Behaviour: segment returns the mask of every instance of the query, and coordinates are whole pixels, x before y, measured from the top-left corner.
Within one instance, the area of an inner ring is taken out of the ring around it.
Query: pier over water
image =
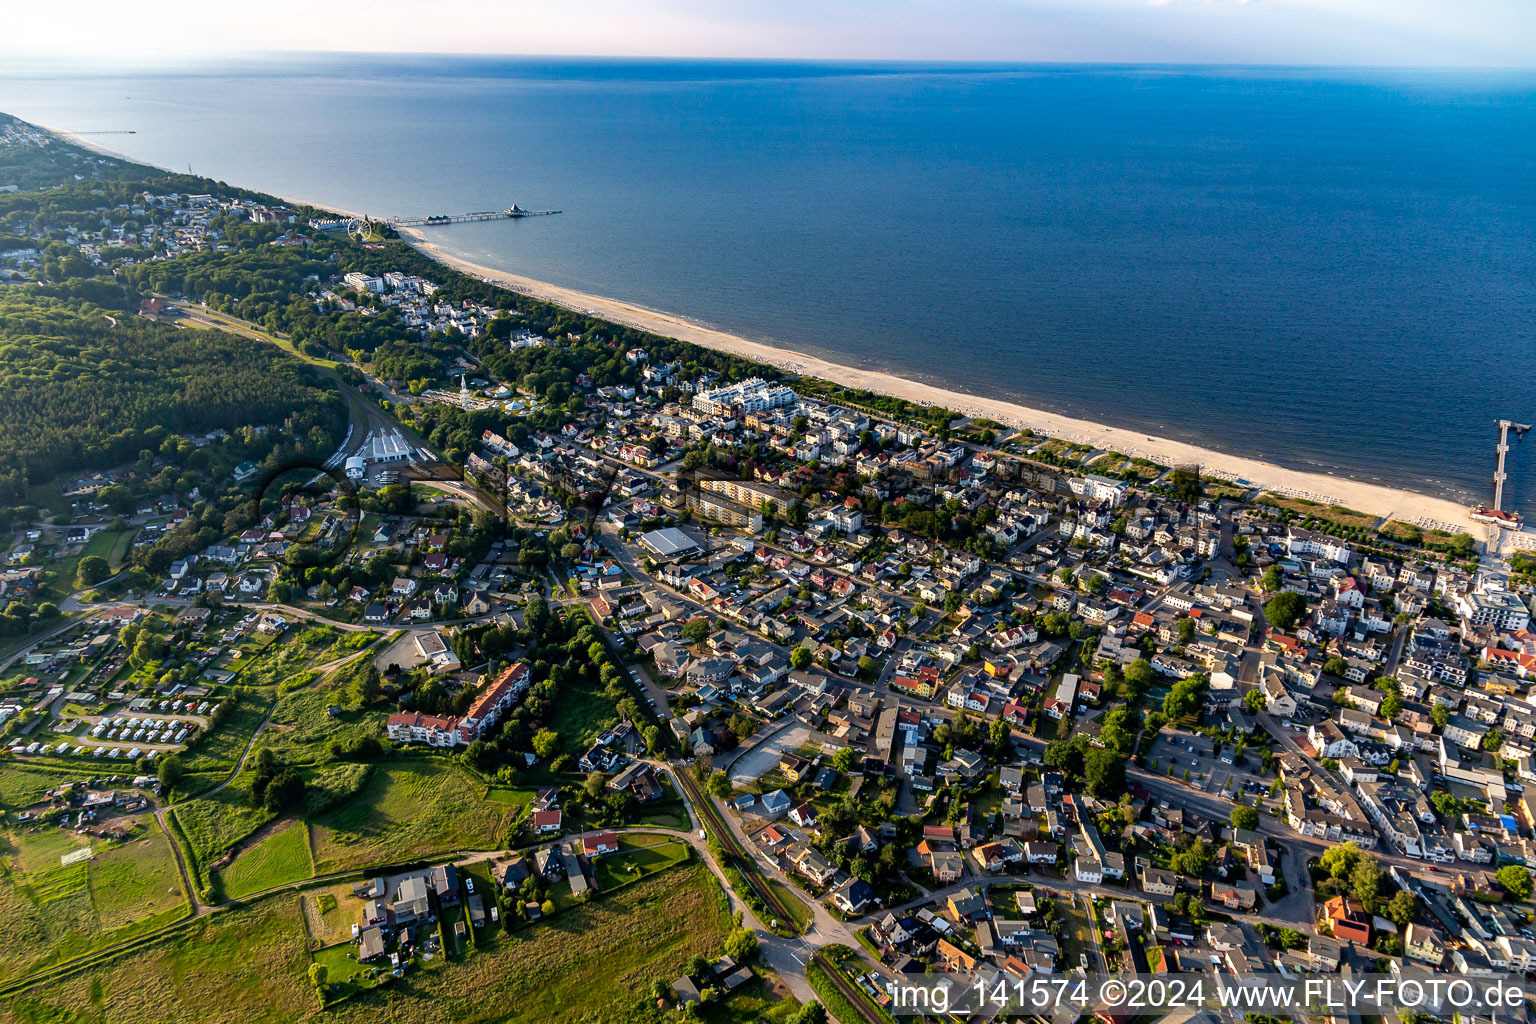
[[[534,211],[525,210],[515,205],[503,211],[489,211],[475,212],[457,215],[432,215],[415,218],[392,218],[386,222],[391,225],[399,227],[436,226],[469,222],[553,215],[560,214],[560,210]]]

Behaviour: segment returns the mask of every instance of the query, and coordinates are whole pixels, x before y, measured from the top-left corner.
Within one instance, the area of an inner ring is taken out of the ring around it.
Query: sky
[[[79,0],[53,4],[6,0],[0,49],[8,65],[120,66],[273,51],[319,51],[697,57],[1536,67],[1536,0],[263,0],[259,5],[225,0]]]

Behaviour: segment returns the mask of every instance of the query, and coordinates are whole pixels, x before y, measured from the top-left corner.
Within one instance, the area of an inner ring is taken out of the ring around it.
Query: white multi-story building
[[[738,383],[700,392],[694,396],[692,403],[694,409],[708,415],[719,415],[736,412],[746,414],[792,404],[796,401],[795,391],[787,386],[771,383],[759,378],[752,378]]]
[[[1091,502],[1106,501],[1113,505],[1121,505],[1129,492],[1129,485],[1125,482],[1094,474],[1090,474],[1081,478],[1073,478],[1069,480],[1069,486],[1075,496]]]
[[[343,279],[347,285],[357,291],[362,292],[382,293],[385,288],[384,279],[359,272],[352,272],[345,275]]]
[[[1458,613],[1467,624],[1474,628],[1487,627],[1510,632],[1526,629],[1530,620],[1529,610],[1517,595],[1501,589],[1488,589],[1464,595],[1458,595],[1455,600]]]
[[[1292,527],[1288,527],[1287,538],[1287,553],[1293,556],[1304,555],[1312,555],[1319,556],[1340,564],[1347,564],[1352,556],[1352,550],[1346,542],[1324,533]]]

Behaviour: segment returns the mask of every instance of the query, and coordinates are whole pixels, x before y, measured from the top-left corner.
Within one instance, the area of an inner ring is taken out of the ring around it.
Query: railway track
[[[734,865],[764,904],[777,918],[783,928],[795,929],[796,916],[790,913],[778,895],[766,882],[751,851],[744,848],[729,825],[722,817],[710,797],[686,768],[672,772],[687,791],[689,798],[699,810],[701,820],[707,821],[709,829],[733,860]]]
[[[889,1019],[871,1009],[868,1002],[869,996],[848,978],[841,968],[819,952],[812,958],[811,963],[818,967],[833,985],[868,1024],[889,1024]],[[857,1024],[851,1021],[843,1021],[842,1024]]]

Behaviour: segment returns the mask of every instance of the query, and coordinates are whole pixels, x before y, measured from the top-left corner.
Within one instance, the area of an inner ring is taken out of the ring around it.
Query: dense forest
[[[347,408],[334,386],[312,368],[277,349],[216,331],[184,330],[101,306],[63,291],[13,287],[0,290],[0,466],[0,497],[16,501],[28,486],[71,470],[98,469],[135,460],[143,449],[157,449],[168,435],[199,435],[219,427],[232,432],[249,425],[285,426],[285,435],[322,446],[341,436]]]

